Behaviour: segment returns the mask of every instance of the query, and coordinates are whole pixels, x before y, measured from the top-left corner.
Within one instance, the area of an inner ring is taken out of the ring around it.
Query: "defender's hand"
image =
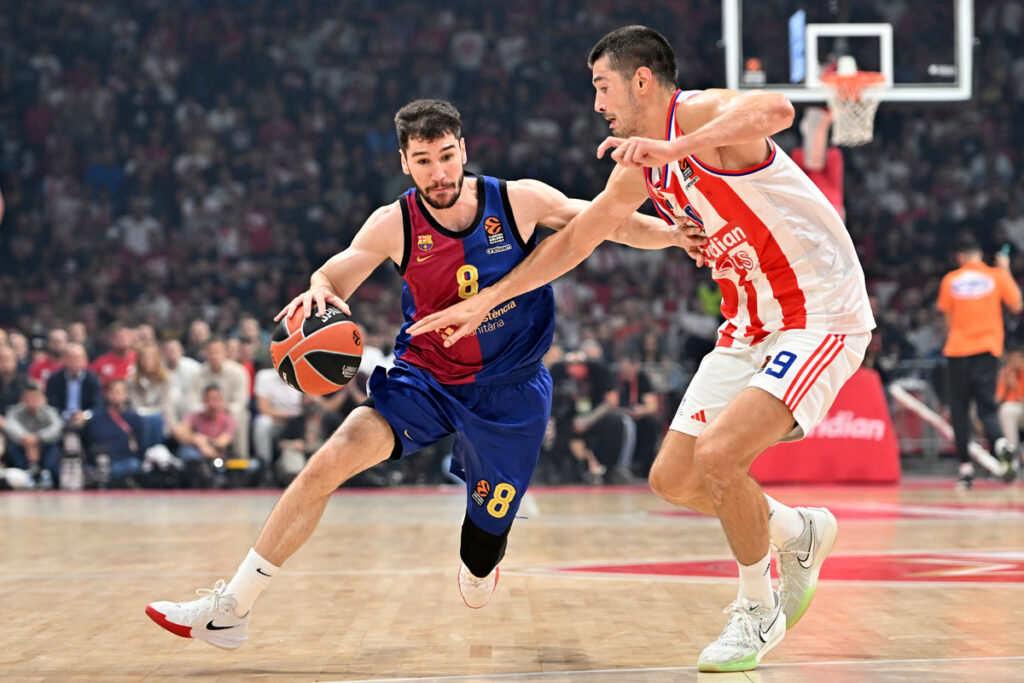
[[[482,292],[466,300],[425,317],[414,324],[407,331],[413,336],[436,331],[445,333],[444,345],[447,349],[458,341],[476,330],[493,307],[486,296]]]
[[[707,244],[708,240],[702,227],[691,221],[687,220],[678,226],[679,235],[678,244],[683,249],[693,258],[698,268],[705,265],[705,258],[701,251],[701,247]]]
[[[275,322],[289,317],[302,305],[304,312],[303,318],[308,318],[311,314],[314,302],[319,312],[324,313],[328,304],[335,306],[347,315],[351,316],[350,308],[340,297],[331,290],[322,286],[315,286],[297,296],[273,318]]]
[[[631,137],[627,139],[611,136],[604,140],[597,150],[597,157],[602,158],[605,152],[610,149],[614,150],[611,155],[612,159],[622,166],[632,168],[661,166],[676,160],[681,157],[673,150],[672,142],[639,137]]]

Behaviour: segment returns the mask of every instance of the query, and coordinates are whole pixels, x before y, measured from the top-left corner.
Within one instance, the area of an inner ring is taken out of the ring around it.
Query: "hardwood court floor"
[[[813,607],[755,673],[698,675],[694,667],[699,652],[725,625],[721,610],[735,596],[735,568],[716,520],[680,513],[641,487],[534,489],[513,530],[497,593],[486,609],[470,611],[461,601],[455,583],[464,494],[458,489],[346,491],[334,496],[314,537],[287,565],[255,606],[248,644],[231,653],[163,632],[143,614],[146,603],[159,599],[188,600],[195,589],[230,577],[278,496],[274,491],[216,493],[0,494],[0,606],[0,679],[5,681],[268,680],[297,681],[409,680],[508,681],[773,681],[1021,680],[1024,670],[1024,487],[993,484],[958,494],[947,483],[917,480],[891,487],[776,487],[769,491],[789,504],[829,504],[840,521],[840,539],[825,569]]]

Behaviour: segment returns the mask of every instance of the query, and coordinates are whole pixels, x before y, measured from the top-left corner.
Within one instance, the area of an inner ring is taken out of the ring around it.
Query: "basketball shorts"
[[[834,334],[805,330],[786,330],[773,333],[758,344],[743,348],[717,347],[702,360],[670,425],[670,429],[698,437],[732,399],[748,386],[761,388],[784,402],[793,415],[796,426],[782,441],[798,441],[824,418],[842,386],[860,366],[871,337],[870,332],[850,334]]]
[[[369,380],[369,389],[377,410],[391,425],[399,437],[403,457],[435,443],[449,435],[454,435],[451,471],[467,483],[467,513],[475,524],[490,534],[501,535],[511,525],[537,464],[551,409],[552,378],[542,364],[505,377],[505,383],[442,385],[427,372],[399,360],[389,372],[378,366]]]

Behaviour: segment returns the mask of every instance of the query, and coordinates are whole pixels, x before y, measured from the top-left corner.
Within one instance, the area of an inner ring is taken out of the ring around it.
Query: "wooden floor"
[[[769,491],[789,504],[828,504],[841,522],[839,540],[809,612],[755,673],[698,676],[694,667],[700,651],[725,625],[721,611],[736,594],[735,568],[716,520],[679,513],[641,487],[536,489],[528,496],[512,534],[498,589],[490,605],[478,611],[463,606],[456,585],[458,543],[464,496],[458,488],[338,493],[310,542],[292,559],[255,607],[247,645],[230,653],[158,629],[143,613],[146,603],[159,599],[183,600],[220,578],[229,579],[278,496],[276,491],[194,494],[0,493],[0,680],[234,681],[252,678],[293,681],[434,680],[481,681],[784,681],[1023,680],[1024,672],[1024,487],[991,484],[967,493],[955,492],[946,481],[909,481],[898,487],[778,487]]]

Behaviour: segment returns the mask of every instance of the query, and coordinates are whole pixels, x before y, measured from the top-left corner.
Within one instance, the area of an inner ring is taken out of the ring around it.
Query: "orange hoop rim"
[[[851,74],[843,74],[832,72],[822,74],[820,80],[825,86],[835,90],[839,98],[843,100],[860,100],[863,92],[867,88],[883,85],[886,79],[883,73],[871,71],[858,71]]]

